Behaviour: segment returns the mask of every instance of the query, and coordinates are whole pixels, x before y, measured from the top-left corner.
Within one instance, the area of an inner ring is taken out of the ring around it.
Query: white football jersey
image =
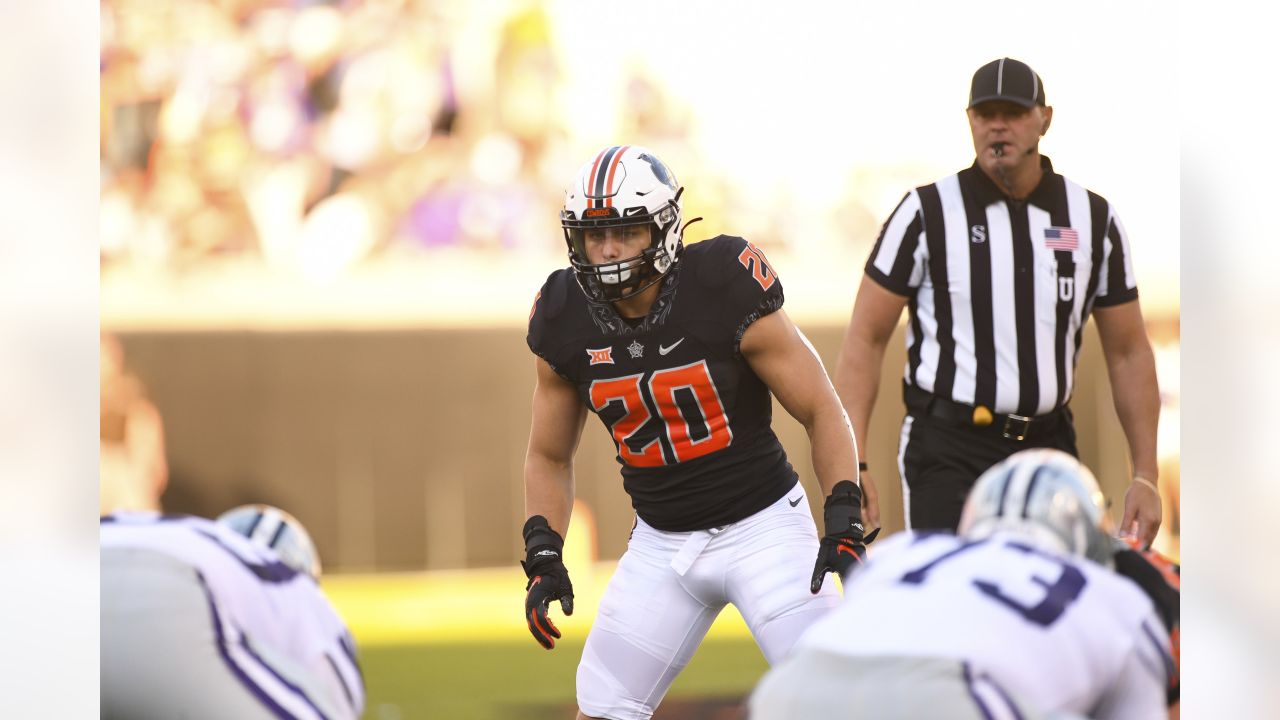
[[[253,692],[286,702],[297,702],[298,679],[305,679],[307,687],[320,688],[324,697],[313,699],[315,708],[325,708],[324,716],[359,717],[364,708],[364,683],[356,660],[354,642],[346,626],[311,576],[294,570],[281,562],[272,550],[256,544],[221,523],[199,517],[163,516],[153,513],[122,513],[103,517],[100,527],[101,549],[137,549],[163,553],[191,567],[198,573],[210,605],[210,616],[222,656],[237,676],[254,684]]]
[[[1097,717],[1138,718],[1163,716],[1165,692],[1172,668],[1168,635],[1147,596],[1136,585],[1094,562],[1043,550],[1017,535],[1001,534],[974,543],[947,533],[917,534],[906,532],[887,539],[851,577],[841,606],[809,629],[796,646],[852,656],[948,657],[965,662],[975,677],[985,676],[1046,712],[1072,712]]]

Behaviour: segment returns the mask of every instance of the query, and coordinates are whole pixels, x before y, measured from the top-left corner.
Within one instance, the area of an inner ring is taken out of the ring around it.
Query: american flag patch
[[[1050,227],[1045,229],[1045,242],[1046,246],[1054,250],[1068,250],[1073,251],[1078,249],[1079,241],[1079,237],[1078,233],[1075,229],[1066,227]]]

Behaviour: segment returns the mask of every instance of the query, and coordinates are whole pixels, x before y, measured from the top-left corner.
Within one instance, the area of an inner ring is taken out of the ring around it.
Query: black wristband
[[[868,467],[866,461],[859,461],[858,464],[858,469],[860,472],[864,472],[868,471]]]
[[[564,540],[559,534],[549,527],[547,519],[541,515],[534,515],[527,520],[523,528],[522,533],[525,543],[526,553],[535,548],[543,546],[550,546],[559,552],[563,549]]]
[[[862,495],[860,487],[851,481],[843,480],[835,485],[824,503],[824,521],[826,535],[843,535],[852,532],[860,538],[863,532],[861,517],[861,501]]]

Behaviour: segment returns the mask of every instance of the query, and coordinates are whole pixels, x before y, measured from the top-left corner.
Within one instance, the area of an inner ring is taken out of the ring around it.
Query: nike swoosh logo
[[[791,507],[796,507],[803,498],[799,497],[794,500],[790,500],[790,498],[788,501]]]
[[[677,346],[682,343],[685,338],[683,337],[674,343],[669,346],[659,346],[659,354],[664,356],[673,350]]]

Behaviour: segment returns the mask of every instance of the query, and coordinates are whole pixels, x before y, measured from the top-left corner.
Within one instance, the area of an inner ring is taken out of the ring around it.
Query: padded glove
[[[864,527],[861,521],[861,488],[851,481],[845,480],[837,483],[824,503],[824,515],[825,535],[822,537],[811,581],[811,593],[817,594],[821,588],[826,572],[837,572],[845,580],[851,568],[865,561]]]
[[[559,600],[563,612],[567,616],[573,614],[573,589],[567,570],[562,561],[563,538],[550,528],[546,518],[539,514],[528,519],[523,529],[527,557],[521,563],[527,577],[525,611],[528,627],[535,640],[548,650],[554,648],[555,640],[561,637],[561,633],[551,621],[547,613],[550,601]]]

